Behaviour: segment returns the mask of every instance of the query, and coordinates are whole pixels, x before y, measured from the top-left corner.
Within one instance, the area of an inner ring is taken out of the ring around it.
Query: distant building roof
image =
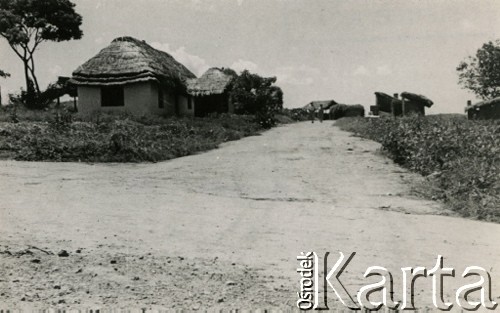
[[[394,100],[401,101],[401,100],[394,97],[388,94],[381,92],[375,92],[376,97],[378,100],[385,101],[390,101]]]
[[[470,106],[467,106],[465,110],[481,108],[489,105],[496,105],[500,104],[500,97],[498,97],[493,99],[479,102],[474,104]]]
[[[309,109],[312,107],[316,110],[320,108],[321,104],[323,107],[323,109],[330,109],[332,106],[337,104],[337,102],[333,100],[324,100],[320,101],[312,101],[303,107],[303,109]]]
[[[375,92],[376,100],[376,105],[378,108],[380,112],[392,113],[393,109],[394,109],[394,114],[401,114],[402,110],[402,101],[399,99],[382,92]],[[393,103],[394,103],[394,107],[393,108]]]
[[[430,108],[433,104],[433,101],[422,95],[412,93],[408,92],[402,92],[401,95],[404,98],[413,101],[418,102]]]

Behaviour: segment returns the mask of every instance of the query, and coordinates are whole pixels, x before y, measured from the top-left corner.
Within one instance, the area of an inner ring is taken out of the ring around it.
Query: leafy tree
[[[256,74],[253,74],[246,70],[234,79],[230,94],[231,100],[235,106],[235,112],[241,114],[254,114],[261,111],[267,111],[276,112],[282,109],[283,100],[282,99],[283,94],[281,90],[278,86],[273,85],[276,81],[276,77],[262,77]]]
[[[0,76],[1,78],[5,78],[10,77],[10,74],[0,69]],[[2,104],[1,93],[1,89],[0,92],[0,107]]]
[[[459,84],[465,89],[469,89],[470,90],[479,97],[485,100],[500,96],[500,41],[498,41],[485,43],[480,49],[478,49],[475,56],[469,56],[466,60],[461,62],[457,68],[459,75]]]
[[[274,126],[276,122],[273,114],[280,112],[283,106],[283,93],[280,87],[273,85],[276,81],[276,77],[262,77],[256,74],[252,74],[248,70],[244,70],[241,74],[234,79],[232,84],[232,88],[229,95],[232,102],[235,108],[235,113],[240,114],[254,114],[258,122],[264,127],[268,128]]]
[[[39,99],[41,104],[47,104],[58,98],[63,96],[67,94],[71,96],[76,96],[76,88],[70,84],[68,80],[59,81],[55,82],[49,84],[45,91],[42,92]]]
[[[6,39],[12,49],[22,61],[24,65],[24,73],[26,85],[26,104],[33,107],[37,105],[37,100],[40,94],[40,89],[38,81],[35,74],[35,68],[34,53],[41,43],[45,41],[54,41],[58,42],[81,38],[83,34],[80,28],[82,18],[74,9],[74,4],[68,0],[0,0],[0,35]]]
[[[229,68],[222,68],[222,72],[227,75],[234,76],[232,77],[237,77],[238,75],[233,69]]]

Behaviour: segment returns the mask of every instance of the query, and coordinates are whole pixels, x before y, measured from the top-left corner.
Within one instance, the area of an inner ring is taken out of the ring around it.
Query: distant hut
[[[324,118],[327,119],[333,119],[332,115],[333,109],[338,103],[336,101],[332,100],[322,100],[320,101],[312,101],[303,107],[304,110],[308,111],[312,109],[316,111],[322,106],[324,111]]]
[[[363,106],[359,104],[352,105],[342,104],[336,104],[332,109],[331,115],[333,120],[336,120],[345,117],[364,117],[365,115],[365,110]]]
[[[116,112],[125,111],[134,114],[167,114],[192,115],[194,110],[186,89],[186,80],[197,77],[168,53],[155,49],[143,41],[130,37],[120,37],[113,40],[110,45],[103,49],[96,55],[75,70],[70,83],[77,85],[78,93],[78,110],[84,114],[96,111],[106,111]]]
[[[402,109],[402,101],[398,98],[398,94],[394,94],[394,97],[391,96],[382,92],[375,92],[376,99],[376,103],[375,108],[371,108],[371,111],[375,113],[376,111],[377,113],[381,112],[392,114],[394,116],[400,116],[403,114]],[[375,114],[373,115],[379,115]]]
[[[468,118],[472,120],[477,119],[500,119],[500,97],[489,100],[480,102],[479,102],[471,106],[469,101],[469,105],[465,108]]]
[[[372,114],[377,115],[376,113],[382,112],[389,113],[393,116],[402,116],[410,114],[416,114],[425,115],[425,109],[426,107],[430,108],[433,104],[433,101],[422,95],[406,92],[401,93],[401,98],[400,100],[397,93],[393,96],[380,92],[375,92],[376,100],[376,105],[371,107]]]
[[[408,92],[401,92],[402,102],[402,109],[403,115],[416,114],[425,115],[425,107],[429,108],[433,105],[433,101],[422,95],[412,93]]]
[[[60,104],[60,97],[65,96],[63,95],[68,95],[73,98],[73,109],[76,113],[77,109],[77,104],[76,100],[77,94],[77,87],[73,84],[71,83],[70,78],[71,77],[59,76],[57,81],[53,86],[54,92],[55,90],[55,95],[57,98],[57,105],[59,108]]]
[[[205,116],[211,113],[234,113],[234,107],[230,100],[228,92],[230,91],[232,82],[235,77],[236,73],[233,74],[222,69],[213,67],[208,70],[199,78],[189,79],[187,82],[187,88],[188,94],[194,98],[194,116]]]
[[[371,104],[370,109],[369,115],[375,116],[379,116],[380,115],[380,111],[378,106],[374,105],[372,105]]]

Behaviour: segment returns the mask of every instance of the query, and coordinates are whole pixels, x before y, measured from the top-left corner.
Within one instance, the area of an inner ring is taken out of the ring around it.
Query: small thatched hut
[[[399,99],[397,92],[393,97],[387,94],[380,92],[375,92],[376,100],[376,105],[370,109],[374,113],[382,112],[389,113],[394,116],[402,116],[410,114],[418,114],[425,115],[425,107],[430,107],[433,105],[433,101],[424,96],[408,92],[401,93],[402,99]]]
[[[479,102],[473,105],[468,105],[465,110],[469,119],[500,119],[500,97],[498,97],[493,99],[485,101]]]
[[[363,106],[359,104],[352,105],[342,104],[337,104],[332,108],[331,115],[331,119],[336,120],[345,117],[364,117],[365,113],[365,110]]]
[[[113,40],[110,45],[103,49],[96,55],[75,70],[71,82],[77,85],[79,102],[78,111],[85,113],[96,111],[125,111],[135,114],[169,114],[192,115],[194,110],[186,89],[186,80],[197,77],[168,53],[155,49],[143,41],[130,37],[121,37]]]
[[[320,108],[320,106],[323,106],[323,109],[332,108],[330,107],[334,105],[338,103],[337,102],[333,100],[323,100],[319,101],[312,101],[303,107],[303,109],[308,110],[312,108],[313,108],[316,110]]]
[[[376,107],[378,108],[377,113],[379,112],[383,112],[392,114],[394,116],[400,116],[403,114],[402,111],[402,101],[399,99],[397,94],[394,94],[394,97],[390,96],[390,95],[380,92],[375,92],[376,100]]]
[[[333,109],[337,103],[336,101],[332,100],[323,100],[319,101],[312,101],[310,102],[301,109],[308,111],[312,109],[316,111],[316,113],[321,106],[322,106],[324,111],[324,119],[331,119],[331,114]]]
[[[402,109],[403,115],[416,114],[425,115],[425,107],[429,108],[433,105],[433,101],[422,95],[412,93],[408,92],[401,92],[402,102]]]
[[[190,79],[187,82],[187,88],[188,94],[194,97],[194,116],[205,116],[211,113],[234,113],[234,107],[230,100],[228,92],[230,91],[232,82],[235,77],[236,73],[234,75],[230,72],[223,69],[213,67],[206,71],[200,78]]]

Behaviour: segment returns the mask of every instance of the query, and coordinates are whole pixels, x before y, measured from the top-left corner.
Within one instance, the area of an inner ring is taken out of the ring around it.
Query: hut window
[[[120,106],[124,106],[124,91],[123,86],[106,86],[101,88],[101,106],[106,107]]]
[[[187,107],[190,111],[192,109],[192,105],[193,99],[190,95],[188,98],[188,103]]]

